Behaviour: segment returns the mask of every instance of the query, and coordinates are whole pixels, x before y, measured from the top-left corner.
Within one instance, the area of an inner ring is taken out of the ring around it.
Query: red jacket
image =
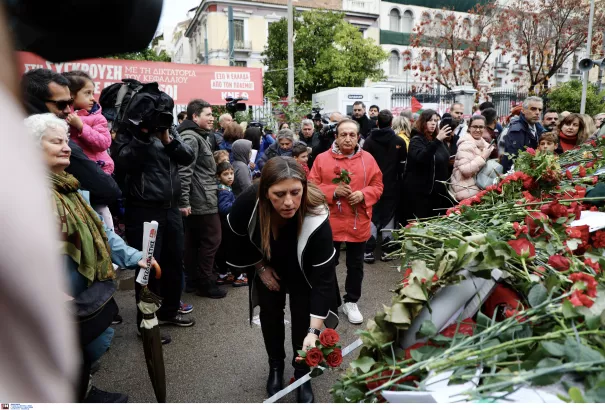
[[[93,161],[104,161],[102,168],[104,172],[111,175],[114,170],[114,162],[107,151],[111,144],[112,140],[107,121],[103,115],[100,106],[96,105],[92,114],[83,109],[74,112],[83,121],[83,128],[80,133],[75,127],[70,127],[70,137],[74,142],[80,146],[88,158]]]
[[[358,147],[356,153],[350,158],[344,155],[334,153],[331,149],[317,156],[314,162],[308,180],[316,183],[325,195],[330,208],[330,224],[332,229],[334,241],[343,242],[365,242],[371,235],[370,225],[372,217],[372,206],[378,202],[383,191],[382,174],[374,158],[368,153]],[[364,201],[356,205],[357,217],[352,206],[347,202],[346,198],[334,198],[334,193],[337,185],[331,181],[338,176],[335,172],[335,167],[349,171],[351,175],[351,181],[350,185],[353,192],[360,191],[364,194]],[[340,199],[340,210],[337,204]]]

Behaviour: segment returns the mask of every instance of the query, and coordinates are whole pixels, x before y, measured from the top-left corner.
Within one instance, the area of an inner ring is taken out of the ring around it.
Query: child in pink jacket
[[[73,106],[74,112],[68,116],[67,121],[70,126],[70,138],[81,147],[88,158],[97,162],[104,172],[111,175],[114,170],[114,163],[107,151],[111,144],[112,140],[105,117],[102,115],[100,106],[94,99],[94,83],[89,75],[82,71],[74,71],[63,74],[70,82],[69,86],[71,95],[74,100]]]

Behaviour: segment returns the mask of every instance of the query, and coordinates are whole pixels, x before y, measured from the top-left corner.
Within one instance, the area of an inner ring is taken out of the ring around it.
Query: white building
[[[191,45],[188,37],[184,35],[192,19],[188,19],[177,24],[177,25],[172,33],[171,40],[171,58],[173,63],[194,64],[191,53]]]

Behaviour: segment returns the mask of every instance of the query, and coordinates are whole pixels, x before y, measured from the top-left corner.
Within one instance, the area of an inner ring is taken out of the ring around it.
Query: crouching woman
[[[290,302],[293,355],[297,357],[297,351],[313,347],[323,326],[334,328],[339,321],[335,313],[340,303],[335,268],[335,250],[333,245],[327,204],[321,191],[313,183],[308,183],[303,169],[294,159],[285,157],[274,157],[267,162],[263,168],[259,183],[254,184],[237,198],[227,219],[231,230],[231,248],[238,251],[229,253],[227,261],[231,266],[242,268],[254,265],[255,274],[250,286],[250,319],[255,306],[260,306],[260,321],[270,369],[267,384],[267,392],[270,397],[283,388],[284,360],[286,356],[284,346],[285,336],[284,317],[285,299],[288,292]],[[297,389],[297,401],[303,403],[314,402],[310,381]],[[309,370],[305,364],[293,360],[294,374],[297,379],[305,375]]]

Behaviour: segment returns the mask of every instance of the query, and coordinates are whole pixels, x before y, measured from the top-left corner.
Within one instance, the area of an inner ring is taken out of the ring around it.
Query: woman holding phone
[[[449,168],[450,151],[443,141],[451,134],[451,128],[446,125],[440,131],[437,126],[439,117],[435,111],[430,109],[422,112],[415,124],[409,146],[403,187],[402,198],[403,205],[400,211],[400,223],[405,225],[407,220],[435,216],[445,212],[444,209],[452,206],[445,185],[440,181],[447,181],[449,177]]]
[[[476,184],[475,177],[485,165],[491,154],[494,149],[494,144],[488,144],[483,137],[485,126],[485,117],[480,115],[476,115],[471,118],[469,126],[469,133],[462,136],[458,142],[458,148],[454,164],[454,168],[452,178],[452,188],[457,200],[461,201],[475,195],[480,191]]]

